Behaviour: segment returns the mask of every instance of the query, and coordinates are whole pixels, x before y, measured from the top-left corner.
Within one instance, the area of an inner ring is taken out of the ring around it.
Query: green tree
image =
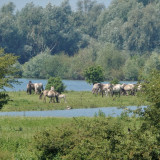
[[[87,48],[79,50],[78,54],[75,54],[74,57],[69,58],[71,59],[71,62],[69,70],[69,74],[71,79],[84,79],[84,77],[83,73],[84,69],[89,67],[90,66],[94,65],[95,61],[94,63],[95,56],[94,49],[90,47],[91,48]]]
[[[140,95],[139,96],[150,103],[144,111],[145,112],[141,112],[140,114],[144,119],[145,120],[141,127],[142,132],[143,131],[150,130],[155,134],[157,142],[156,144],[159,146],[160,142],[160,106],[160,70],[152,70],[147,78],[145,77],[143,80],[142,87],[142,91]]]
[[[3,93],[4,87],[12,87],[12,85],[15,81],[16,82],[12,76],[17,70],[13,65],[16,63],[17,59],[17,57],[12,54],[7,54],[3,51],[5,50],[1,48],[0,51],[0,110],[3,106],[3,105],[7,103],[9,99],[9,97],[4,91]]]
[[[104,76],[104,72],[101,66],[97,65],[99,66],[92,66],[84,70],[84,76],[87,82],[91,84],[92,83],[93,84],[103,82],[105,78]]]
[[[19,13],[18,11],[16,15],[18,30],[21,36],[21,46],[17,54],[19,54],[21,55],[20,60],[21,63],[23,63],[27,61],[32,57],[35,56],[42,51],[44,51],[46,46],[45,47],[43,36],[42,38],[42,34],[43,28],[42,30],[43,15],[43,11],[42,7],[38,6],[36,6],[32,3],[29,3],[25,5],[25,6]]]
[[[14,14],[15,5],[11,2],[5,5],[1,8],[0,9],[0,44],[2,48],[5,48],[5,51],[8,53],[16,53],[16,51],[20,46],[21,42],[20,35],[18,32],[18,28],[16,22],[16,16]]]
[[[160,55],[158,53],[154,52],[151,54],[151,55],[146,61],[143,68],[144,73],[143,71],[143,76],[145,76],[145,77],[150,74],[150,73],[153,69],[158,70],[160,70]]]
[[[104,70],[105,77],[109,80],[116,78],[120,80],[124,78],[122,68],[128,56],[126,53],[127,52],[124,52],[117,50],[114,44],[106,43],[105,45],[101,47],[101,48],[97,54],[97,57],[96,64],[101,65]]]
[[[138,78],[139,69],[138,62],[134,59],[128,58],[130,59],[127,59],[123,68],[123,69],[125,80],[137,80]]]
[[[45,89],[46,89],[50,90],[52,85],[53,86],[54,86],[55,91],[60,92],[58,93],[64,92],[64,91],[66,87],[62,81],[60,77],[50,77],[48,80],[47,84]]]
[[[68,72],[70,64],[70,60],[69,56],[62,53],[58,55],[50,55],[50,51],[51,50],[47,49],[43,52],[42,52],[36,56],[32,58],[27,62],[23,65],[23,76],[29,78],[43,78],[56,77],[58,76],[64,78],[68,78]]]
[[[27,62],[23,65],[22,69],[23,67],[23,75],[24,77],[33,78],[47,78],[48,74],[47,69],[46,69],[48,65],[52,65],[50,64],[48,64],[48,60],[52,58],[52,56],[51,56],[49,51],[47,50],[46,49],[43,53],[39,54],[36,56],[30,59],[31,60]]]

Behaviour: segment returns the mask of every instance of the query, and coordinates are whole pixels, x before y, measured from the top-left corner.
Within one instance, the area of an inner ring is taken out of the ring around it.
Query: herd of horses
[[[46,97],[50,98],[49,104],[51,102],[55,103],[53,102],[55,102],[55,98],[57,103],[59,102],[59,99],[64,99],[65,104],[66,102],[66,96],[65,94],[61,94],[56,91],[55,90],[53,86],[52,85],[50,90],[44,90],[43,85],[42,83],[32,83],[30,80],[29,83],[27,85],[27,92],[28,94],[32,94],[32,90],[33,92],[34,90],[35,94],[39,94],[39,99],[42,99],[43,96],[43,102],[46,102]]]
[[[113,97],[115,95],[119,95],[120,98],[120,95],[135,95],[135,93],[141,90],[142,86],[141,84],[108,84],[96,83],[93,85],[92,92],[92,93],[98,95],[98,93],[101,93],[103,98],[104,93],[107,96],[111,96]]]
[[[97,83],[95,84],[94,84],[92,89],[92,93],[98,95],[100,93],[102,96],[103,98],[104,93],[107,96],[111,96],[113,97],[115,95],[119,95],[120,98],[120,95],[135,95],[136,92],[141,90],[142,87],[141,84],[109,84]],[[59,102],[59,99],[64,99],[65,104],[66,102],[66,96],[65,94],[61,94],[56,91],[55,92],[54,85],[53,87],[52,85],[50,90],[44,90],[43,85],[42,83],[32,83],[30,80],[29,83],[27,85],[27,93],[30,94],[32,93],[32,89],[35,93],[35,94],[39,94],[39,99],[42,99],[43,96],[43,102],[46,102],[46,97],[50,98],[49,103],[53,102],[54,104],[55,102],[55,98],[57,103]]]

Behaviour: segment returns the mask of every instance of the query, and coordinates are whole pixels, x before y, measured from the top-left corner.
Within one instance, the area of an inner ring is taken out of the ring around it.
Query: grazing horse
[[[92,92],[93,94],[97,94],[98,96],[99,91],[102,95],[102,98],[103,96],[104,91],[107,95],[108,93],[108,89],[109,91],[112,87],[112,84],[106,84],[96,83],[93,85]]]
[[[65,104],[66,102],[66,95],[65,94],[61,94],[57,97],[60,99],[62,99],[63,97]]]
[[[136,85],[134,84],[128,84],[124,86],[124,90],[126,95],[130,95],[128,94],[132,95],[135,95],[136,87]]]
[[[101,91],[101,83],[96,83],[93,85],[92,92],[92,93],[98,95],[98,92]]]
[[[111,92],[112,98],[114,94],[118,94],[120,98],[120,96],[123,90],[125,85],[123,84],[117,84],[113,85],[113,86],[110,91],[111,91]]]
[[[110,90],[112,89],[113,85],[111,84],[102,84],[102,98],[103,96],[103,91],[106,95],[106,96],[110,94]]]
[[[41,83],[33,83],[35,88],[35,94],[41,93],[44,89],[43,88],[43,84]]]
[[[30,94],[32,93],[32,89],[34,92],[35,90],[34,84],[30,81],[29,82],[27,85],[27,93]]]
[[[34,90],[35,92],[35,94],[41,93],[44,89],[43,88],[43,84],[41,83],[32,83],[30,80],[29,83],[27,85],[27,93],[31,94],[31,91]]]
[[[42,96],[44,96],[43,101],[44,102],[46,103],[46,97],[50,98],[49,104],[51,102],[55,103],[53,102],[55,102],[54,98],[56,98],[56,102],[58,103],[59,102],[58,99],[59,93],[55,91],[54,92],[54,87],[51,87],[51,90],[45,90],[40,94],[39,99],[42,99]]]

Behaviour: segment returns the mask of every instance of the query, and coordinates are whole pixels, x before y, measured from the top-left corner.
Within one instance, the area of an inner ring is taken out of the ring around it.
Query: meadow
[[[20,160],[21,159],[25,160],[26,159],[37,159],[36,156],[36,151],[34,150],[33,141],[33,136],[37,133],[44,130],[51,129],[63,124],[68,125],[66,124],[72,120],[69,118],[37,118],[17,117],[0,117],[0,159],[2,160],[3,159],[7,160],[16,159]]]
[[[110,107],[114,106],[117,107],[134,106],[147,105],[147,102],[142,101],[142,99],[137,96],[124,96],[118,97],[119,96],[110,97],[103,96],[105,97],[94,95],[90,92],[86,91],[77,92],[79,91],[68,91],[64,93],[66,96],[66,102],[67,100],[66,104],[62,98],[60,102],[61,103],[49,103],[49,98],[47,98],[47,102],[45,103],[44,104],[43,99],[41,100],[39,99],[39,95],[34,95],[36,94],[29,95],[25,92],[24,91],[21,91],[17,92],[8,92],[9,95],[11,99],[8,103],[9,104],[4,105],[4,106],[1,111],[32,111],[51,110],[61,110],[66,109],[67,106],[69,106],[73,108],[73,109],[82,108],[89,108],[106,107]]]
[[[82,117],[76,118],[42,118],[13,117],[0,117],[0,160],[32,160],[48,159],[57,160],[68,159],[72,160],[77,159],[91,159],[95,160],[99,158],[102,159],[114,159],[116,156],[116,159],[142,159],[151,159],[151,154],[153,150],[158,151],[159,149],[156,142],[156,138],[153,132],[148,130],[142,132],[143,120],[139,118],[131,117],[126,116],[128,115],[123,115],[120,117],[115,118],[111,117],[104,117],[102,113],[98,117],[86,118]]]

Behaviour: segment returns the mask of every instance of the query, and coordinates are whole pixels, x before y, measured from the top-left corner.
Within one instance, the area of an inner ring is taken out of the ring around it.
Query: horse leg
[[[49,103],[52,102],[52,97],[50,97]]]
[[[57,104],[58,102],[59,104],[59,101],[58,96],[55,96]]]
[[[43,103],[44,101],[46,104],[46,96],[44,95]]]
[[[67,103],[66,101],[66,97],[64,97],[64,102]]]

